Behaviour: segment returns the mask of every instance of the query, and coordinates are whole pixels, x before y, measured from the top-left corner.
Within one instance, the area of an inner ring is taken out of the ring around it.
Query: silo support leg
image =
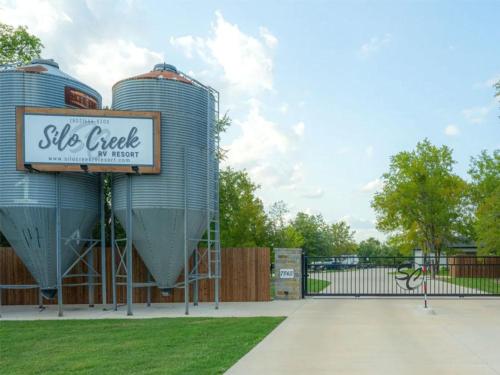
[[[94,284],[93,270],[94,264],[93,249],[88,252],[87,259],[88,266],[87,272],[88,294],[88,303],[89,307],[94,307],[94,287],[93,282]]]
[[[189,265],[188,252],[187,223],[187,217],[188,213],[187,210],[187,182],[187,166],[188,168],[187,159],[187,151],[184,147],[184,293],[185,311],[185,315],[189,315]]]
[[[111,213],[111,229],[110,227],[111,233],[111,262],[112,284],[112,289],[113,311],[117,311],[117,300],[116,277],[116,264],[115,253],[116,255],[115,248],[115,229],[114,210],[112,200],[110,209]],[[112,178],[111,183],[112,185]]]
[[[102,304],[106,306],[107,302],[106,267],[106,251],[105,228],[105,204],[104,179],[105,175],[101,173],[100,178],[100,223],[101,257],[101,282],[102,300]]]
[[[132,242],[133,240],[132,231],[132,178],[129,174],[128,177],[128,183],[127,206],[127,246],[126,250],[127,278],[127,315],[129,316],[133,315],[132,309],[133,287],[133,278],[132,255]]]
[[[198,306],[199,300],[199,278],[198,280],[199,267],[198,263],[199,259],[198,253],[198,249],[195,249],[194,254],[194,276],[196,279],[195,278],[193,297],[194,306]]]
[[[56,187],[56,261],[57,283],[57,288],[58,310],[58,316],[61,317],[63,316],[63,304],[62,281],[62,271],[61,248],[61,223],[60,200],[60,182],[59,173],[56,173],[55,177]]]
[[[151,305],[151,286],[148,285],[147,290],[147,306],[150,307]],[[147,280],[148,284],[152,282],[152,278],[150,273],[148,272]]]
[[[38,299],[39,308],[42,309],[43,309],[44,305],[43,307],[43,297],[41,292],[41,288],[39,288]]]

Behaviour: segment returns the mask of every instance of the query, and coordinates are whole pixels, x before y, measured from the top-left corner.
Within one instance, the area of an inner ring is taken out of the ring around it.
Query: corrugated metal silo
[[[68,105],[68,95],[72,93],[88,95],[94,99],[93,107],[100,108],[101,96],[94,90],[61,71],[57,63],[52,60],[44,60],[38,59],[28,65],[19,67],[5,66],[0,68],[0,181],[0,229],[37,282],[46,298],[54,296],[57,288],[56,259],[56,179],[53,173],[30,173],[16,170],[16,106],[67,108],[85,107],[84,103],[78,105],[77,101]],[[69,239],[89,238],[98,216],[98,177],[83,173],[63,173],[59,176],[60,186],[61,228],[62,243],[61,252],[61,265],[64,272],[78,256],[71,246],[80,251],[84,241],[69,241]]]
[[[178,73],[175,67],[168,64],[159,64],[154,67],[153,71],[118,82],[113,86],[113,109],[122,110],[157,111],[161,112],[161,174],[132,176],[132,236],[135,247],[155,280],[159,288],[166,292],[175,285],[176,281],[184,266],[184,220],[185,204],[187,208],[187,225],[186,238],[193,240],[188,250],[190,255],[196,245],[196,239],[200,238],[207,228],[207,224],[216,208],[216,191],[217,165],[215,157],[215,99],[211,90],[186,76]],[[127,184],[125,175],[115,175],[113,182],[113,203],[114,211],[121,223],[126,224]]]

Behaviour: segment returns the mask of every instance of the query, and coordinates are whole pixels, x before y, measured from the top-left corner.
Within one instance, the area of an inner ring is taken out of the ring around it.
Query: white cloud
[[[134,11],[135,4],[133,0],[107,2],[88,0],[84,2],[68,1],[4,1],[0,0],[0,21],[16,26],[20,24],[28,26],[30,32],[40,37],[45,47],[41,56],[48,58],[54,58],[59,64],[62,70],[98,90],[103,97],[103,104],[110,105],[111,87],[118,80],[151,70],[154,64],[164,60],[162,54],[145,48],[132,39],[139,33],[133,31],[137,20],[127,15]]]
[[[146,48],[137,46],[133,42],[120,39],[114,40],[104,40],[90,44],[76,57],[79,62],[75,65],[74,69],[78,77],[86,82],[94,82],[94,86],[102,94],[104,104],[110,104],[111,88],[113,84],[122,79],[151,70],[154,63],[164,61],[164,57],[161,53],[148,50]],[[92,59],[87,57],[92,55]]]
[[[288,112],[288,108],[289,108],[287,103],[283,103],[279,108],[279,111],[284,114],[286,114]]]
[[[362,241],[368,239],[369,237],[373,237],[382,241],[386,240],[386,236],[381,232],[376,229],[376,224],[374,220],[369,220],[352,216],[350,214],[339,219],[339,221],[345,221],[355,232],[354,237],[357,242]]]
[[[259,32],[264,41],[268,47],[273,48],[278,44],[278,40],[268,29],[264,27],[260,27],[259,30]]]
[[[298,137],[302,137],[304,134],[305,129],[305,125],[304,122],[300,122],[293,126],[293,131]]]
[[[444,131],[446,135],[451,136],[455,136],[459,134],[460,132],[459,128],[455,125],[451,124],[447,126],[446,127]]]
[[[344,155],[349,153],[351,150],[352,149],[348,146],[343,146],[341,147],[336,150],[336,154],[340,155]]]
[[[500,82],[500,73],[498,73],[485,80],[484,82],[478,83],[473,87],[477,88],[486,88],[490,89],[498,82]]]
[[[492,108],[491,104],[490,106],[482,106],[474,107],[466,109],[463,110],[462,113],[467,120],[471,123],[476,124],[482,123]]]
[[[386,46],[390,43],[392,39],[392,34],[386,33],[383,37],[376,36],[372,37],[369,41],[363,44],[360,48],[359,52],[362,57],[368,57],[377,52],[381,49]]]
[[[365,152],[366,156],[369,158],[371,158],[373,155],[374,150],[374,146],[372,145],[370,145],[366,147]]]
[[[170,40],[171,45],[178,48],[182,50],[186,56],[186,57],[191,58],[193,57],[193,51],[195,47],[195,39],[194,37],[190,35],[185,35],[187,36],[176,37],[178,38],[171,37]]]
[[[251,164],[251,166],[246,168],[249,174],[253,180],[262,186],[268,188],[281,188],[289,190],[297,190],[299,185],[304,181],[304,165],[301,163],[296,163],[292,165],[286,161],[278,159],[272,162],[266,161]]]
[[[192,57],[194,52],[207,63],[222,70],[224,79],[233,89],[254,95],[259,92],[273,90],[273,63],[271,51],[279,41],[266,28],[260,27],[260,40],[254,37],[244,33],[239,29],[238,25],[227,22],[220,12],[216,12],[216,20],[212,27],[212,36],[205,38],[195,37],[188,35],[170,38],[170,44],[181,49],[187,57]]]
[[[362,186],[360,190],[363,192],[374,192],[379,190],[383,188],[383,182],[381,179],[377,178],[371,181]]]
[[[235,124],[241,128],[241,136],[236,139],[228,146],[228,159],[231,164],[236,165],[240,165],[261,160],[268,160],[270,156],[276,153],[283,154],[289,150],[289,141],[286,135],[279,130],[276,124],[262,116],[258,102],[255,101],[251,103],[251,108],[245,120],[241,121],[235,120]]]
[[[0,5],[0,20],[13,26],[28,25],[30,32],[37,35],[54,32],[61,23],[73,23],[72,18],[63,10],[52,2],[40,0],[36,1],[19,1],[6,2],[2,1]]]
[[[305,198],[316,199],[323,197],[325,193],[324,189],[320,188],[315,188],[306,191],[301,194],[301,196]]]

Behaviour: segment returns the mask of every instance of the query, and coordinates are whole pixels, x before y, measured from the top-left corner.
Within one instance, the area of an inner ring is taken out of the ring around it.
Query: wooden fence
[[[270,289],[270,248],[223,248],[221,252],[221,278],[220,301],[267,301],[271,300]],[[11,248],[0,248],[0,284],[4,285],[21,284],[36,284],[29,272]],[[33,305],[38,303],[38,289],[30,289],[28,290],[2,290],[1,304],[6,305]],[[65,304],[88,304],[88,290],[86,286],[63,288],[63,298]],[[174,289],[173,294],[167,297],[162,296],[158,288],[152,286],[151,291],[152,302],[181,302],[184,298],[184,289]],[[134,249],[133,260],[133,268],[134,282],[147,282],[148,272],[141,259]],[[201,280],[199,286],[199,302],[214,301],[214,280]],[[107,255],[107,302],[112,303],[111,286],[111,253],[108,248]],[[147,288],[134,288],[133,303],[145,303],[147,299]],[[118,303],[125,303],[126,290],[124,286],[117,286],[117,297]],[[95,304],[101,303],[101,287],[95,286]],[[100,255],[97,251],[94,256],[96,270],[100,271]],[[65,284],[84,282],[84,278],[65,279]],[[86,273],[86,266],[80,265],[72,273]],[[202,263],[199,268],[202,273],[207,265]],[[57,299],[50,301],[45,300],[44,303],[57,303]],[[193,288],[191,288],[191,301],[193,296]],[[180,275],[179,280],[183,280],[183,275]]]
[[[449,275],[453,277],[462,277],[485,278],[500,278],[500,257],[487,257],[465,256],[455,256],[448,258]]]

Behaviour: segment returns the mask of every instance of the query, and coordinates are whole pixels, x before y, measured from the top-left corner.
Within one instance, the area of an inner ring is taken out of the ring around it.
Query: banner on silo
[[[36,170],[48,172],[67,171],[101,172],[160,173],[160,112],[143,112],[100,110],[40,108],[30,107],[18,107],[16,112],[17,126],[17,170]]]

